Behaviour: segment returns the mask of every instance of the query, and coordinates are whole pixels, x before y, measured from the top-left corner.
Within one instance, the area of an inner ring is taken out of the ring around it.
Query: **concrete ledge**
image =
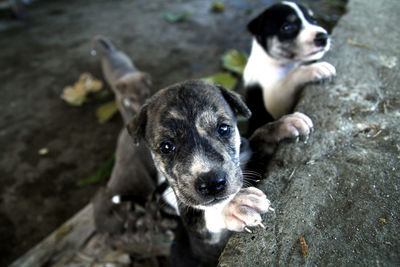
[[[254,229],[254,234],[238,233],[233,235],[221,256],[219,266],[297,266],[305,264],[309,266],[397,266],[400,262],[400,197],[399,193],[400,185],[400,83],[399,61],[400,41],[399,20],[400,2],[396,0],[349,0],[348,12],[333,31],[333,50],[325,59],[337,68],[338,75],[335,81],[308,87],[305,91],[297,109],[309,115],[314,120],[315,130],[307,144],[282,144],[270,165],[270,171],[259,187],[267,194],[277,212],[265,214],[263,218],[268,230]],[[303,236],[308,246],[307,256],[302,256],[299,238]]]

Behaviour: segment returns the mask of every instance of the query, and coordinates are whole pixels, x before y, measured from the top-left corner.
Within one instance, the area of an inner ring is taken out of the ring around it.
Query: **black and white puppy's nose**
[[[211,171],[201,175],[197,180],[195,186],[198,193],[203,196],[216,196],[222,192],[226,189],[227,182],[225,173],[221,171]]]
[[[314,40],[314,44],[319,47],[323,47],[327,45],[328,38],[328,34],[322,32],[318,32],[320,33],[317,33]]]

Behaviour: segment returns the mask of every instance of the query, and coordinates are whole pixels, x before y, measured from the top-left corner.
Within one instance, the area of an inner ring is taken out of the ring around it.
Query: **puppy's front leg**
[[[263,226],[261,222],[261,218],[260,214],[266,213],[270,208],[270,202],[262,191],[254,187],[247,188],[242,188],[230,202],[226,205],[222,211],[222,214],[226,227],[228,230],[240,232],[245,230],[246,225],[250,227],[259,225]]]
[[[249,142],[252,153],[251,159],[246,166],[246,168],[259,173],[262,174],[266,171],[267,163],[276,150],[277,146],[280,141],[293,139],[297,141],[300,140],[307,140],[313,128],[313,124],[310,118],[304,114],[296,111],[295,113],[283,116],[282,118],[272,123],[268,123],[257,129],[249,139]]]
[[[251,162],[251,167],[248,169],[256,170],[260,173],[264,173],[257,166],[260,161],[265,168],[265,159],[274,153],[277,143],[283,140],[288,139],[302,139],[307,140],[313,128],[313,124],[310,118],[301,112],[297,112],[285,116],[277,121],[264,125],[256,130],[249,140],[253,155]],[[235,197],[226,205],[222,211],[222,215],[227,229],[234,231],[243,231],[246,226],[254,226],[261,225],[261,215],[269,210],[270,203],[263,192],[254,187],[242,188]]]
[[[293,88],[299,87],[299,86],[309,82],[313,82],[329,78],[336,75],[336,70],[334,66],[327,62],[319,62],[306,65],[302,65],[296,68],[290,72],[288,74],[285,78],[284,85]]]
[[[319,62],[308,65],[302,65],[289,72],[286,77],[282,80],[268,93],[264,97],[265,106],[272,116],[277,119],[290,112],[297,100],[299,90],[301,90],[305,84],[329,78],[336,75],[336,70],[334,66],[327,62]]]
[[[249,139],[250,145],[253,152],[261,151],[265,151],[267,153],[272,153],[278,143],[283,140],[288,139],[294,139],[299,140],[300,138],[307,140],[313,128],[313,124],[311,119],[304,114],[299,112],[295,112],[295,113],[284,116],[276,122],[268,123],[261,127],[257,129]]]

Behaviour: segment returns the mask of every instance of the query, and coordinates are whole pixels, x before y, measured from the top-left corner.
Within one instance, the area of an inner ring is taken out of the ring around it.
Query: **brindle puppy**
[[[261,214],[268,211],[270,203],[264,193],[254,187],[243,188],[242,162],[252,152],[243,149],[245,143],[240,137],[237,125],[237,116],[251,117],[250,111],[237,94],[221,87],[200,81],[187,81],[162,90],[149,99],[134,118],[128,127],[130,133],[135,143],[143,143],[150,149],[158,174],[159,182],[167,179],[171,187],[169,198],[170,203],[174,205],[183,222],[188,236],[182,235],[182,239],[189,238],[188,246],[181,244],[182,240],[177,240],[174,252],[189,258],[187,252],[200,261],[216,260],[226,243],[231,231],[242,231],[261,224]],[[250,147],[258,147],[262,151],[271,152],[277,143],[283,139],[309,135],[312,123],[308,117],[300,113],[296,113],[284,117],[276,122],[261,127],[250,139]],[[177,260],[173,265],[187,264]]]

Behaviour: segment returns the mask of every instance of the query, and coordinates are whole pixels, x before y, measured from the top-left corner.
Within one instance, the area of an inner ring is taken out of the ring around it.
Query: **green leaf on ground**
[[[102,124],[108,121],[118,112],[118,108],[116,103],[115,101],[111,101],[104,104],[97,108],[96,112],[96,116],[100,124],[101,123]]]
[[[113,167],[114,165],[115,157],[113,154],[107,161],[103,166],[94,173],[88,177],[81,179],[76,182],[76,185],[80,187],[89,185],[97,183],[108,179],[110,176],[112,172]]]
[[[167,12],[163,12],[163,16],[166,21],[170,23],[175,23],[180,22],[184,20],[188,17],[188,14],[186,13],[177,13]]]
[[[222,63],[224,68],[235,73],[242,75],[247,62],[247,56],[243,53],[237,50],[233,49],[232,49],[228,51],[222,56]]]
[[[225,8],[225,4],[221,2],[213,2],[210,9],[213,12],[218,13],[223,12]]]
[[[208,77],[202,78],[203,81],[216,83],[221,85],[226,88],[232,90],[236,87],[237,82],[237,78],[232,75],[231,73],[227,72],[221,72]]]

